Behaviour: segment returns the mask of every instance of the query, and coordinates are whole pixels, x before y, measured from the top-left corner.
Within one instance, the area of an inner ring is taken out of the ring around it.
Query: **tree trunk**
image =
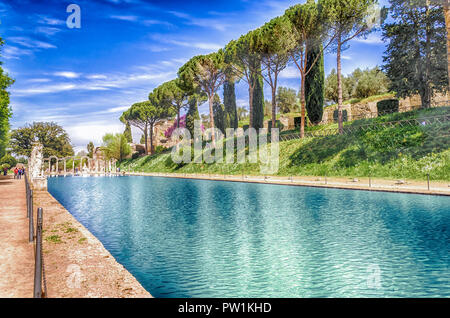
[[[337,48],[337,76],[338,98],[338,120],[339,134],[343,134],[343,125],[342,106],[343,102],[342,91],[342,85],[341,64],[341,36],[339,33],[337,40],[338,41]]]
[[[430,25],[429,18],[430,11],[429,7],[429,3],[427,0],[426,11],[425,10],[426,17],[426,21],[425,34],[426,38],[425,51],[425,57],[427,62],[425,66],[425,104],[423,104],[423,107],[427,108],[431,107],[432,90],[431,71],[431,44],[432,26]]]
[[[300,138],[303,138],[304,136],[305,118],[305,76],[303,73],[301,76],[301,98],[300,96],[301,104],[301,121],[300,134]]]
[[[148,155],[148,128],[146,124],[144,131],[145,147],[145,154]]]
[[[446,0],[443,6],[447,34],[446,35],[447,55],[447,61],[448,81],[448,91],[450,95],[450,7],[449,0]]]
[[[275,128],[276,120],[276,89],[275,84],[272,88],[272,128]]]
[[[212,131],[212,133],[211,138],[213,147],[215,148],[215,139],[214,124],[213,107],[213,102],[214,94],[210,94],[209,98],[209,102],[210,120],[210,127]]]
[[[149,128],[150,134],[150,151],[152,155],[154,153],[153,138],[153,125],[150,125],[150,130]]]
[[[177,128],[179,128],[180,120],[180,108],[177,107]]]

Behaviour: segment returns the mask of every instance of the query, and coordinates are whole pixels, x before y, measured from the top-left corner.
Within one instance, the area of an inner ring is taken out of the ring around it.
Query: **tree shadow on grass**
[[[319,138],[315,138],[299,147],[290,157],[292,167],[293,166],[304,165],[314,163],[321,163],[325,161],[329,160],[348,147],[355,144],[354,138],[350,138],[353,136],[341,135],[335,135]]]

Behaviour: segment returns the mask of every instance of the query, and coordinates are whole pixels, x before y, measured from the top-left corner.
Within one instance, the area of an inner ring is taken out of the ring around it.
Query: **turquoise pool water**
[[[450,197],[318,188],[135,176],[130,177],[68,177],[50,178],[48,184],[49,192],[98,238],[117,260],[127,268],[154,297],[421,297],[450,297]]]

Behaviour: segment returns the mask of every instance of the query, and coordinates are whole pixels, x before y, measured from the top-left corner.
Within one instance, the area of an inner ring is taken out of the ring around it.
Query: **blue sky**
[[[118,119],[123,111],[135,102],[146,100],[149,92],[162,83],[175,78],[178,68],[194,55],[210,53],[222,47],[232,40],[283,13],[290,6],[304,1],[275,0],[179,1],[108,0],[70,1],[50,0],[42,1],[15,1],[1,0],[0,5],[0,35],[6,42],[1,54],[4,68],[16,81],[11,90],[11,105],[13,110],[12,129],[34,121],[55,121],[67,130],[77,151],[85,148],[87,143],[92,140],[98,146],[105,132],[123,132],[123,125]],[[350,42],[350,48],[343,53],[343,73],[348,73],[358,67],[365,68],[382,64],[382,57],[385,47],[379,33],[373,33],[366,39],[357,39]],[[69,29],[66,25],[66,7],[73,2],[81,7],[81,29]],[[282,73],[279,85],[299,89],[300,78],[295,66],[290,66]],[[237,101],[240,106],[245,106],[249,103],[245,82],[237,85]],[[328,53],[325,58],[325,70],[327,75],[336,64],[336,54]],[[137,142],[141,134],[133,129],[133,137]],[[202,105],[199,112],[207,112],[207,105]],[[270,90],[266,89],[265,98],[270,100]]]

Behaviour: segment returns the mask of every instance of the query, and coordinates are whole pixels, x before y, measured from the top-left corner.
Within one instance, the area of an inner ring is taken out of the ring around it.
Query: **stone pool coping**
[[[124,175],[135,176],[151,176],[175,178],[222,181],[254,183],[279,185],[302,186],[326,188],[372,191],[381,192],[408,193],[413,194],[450,196],[450,182],[437,182],[435,181],[430,183],[430,190],[426,189],[426,181],[422,182],[409,180],[405,180],[404,184],[398,183],[398,180],[390,180],[375,178],[371,178],[371,185],[369,188],[369,178],[359,178],[355,182],[354,178],[342,177],[343,178],[326,177],[294,177],[271,176],[237,175],[201,174],[156,173],[148,172],[125,172]]]
[[[50,298],[122,298],[126,297],[133,298],[151,298],[150,293],[144,289],[134,276],[119,263],[115,259],[97,238],[79,222],[47,191],[34,191],[34,208],[43,207],[43,247],[48,296]]]

